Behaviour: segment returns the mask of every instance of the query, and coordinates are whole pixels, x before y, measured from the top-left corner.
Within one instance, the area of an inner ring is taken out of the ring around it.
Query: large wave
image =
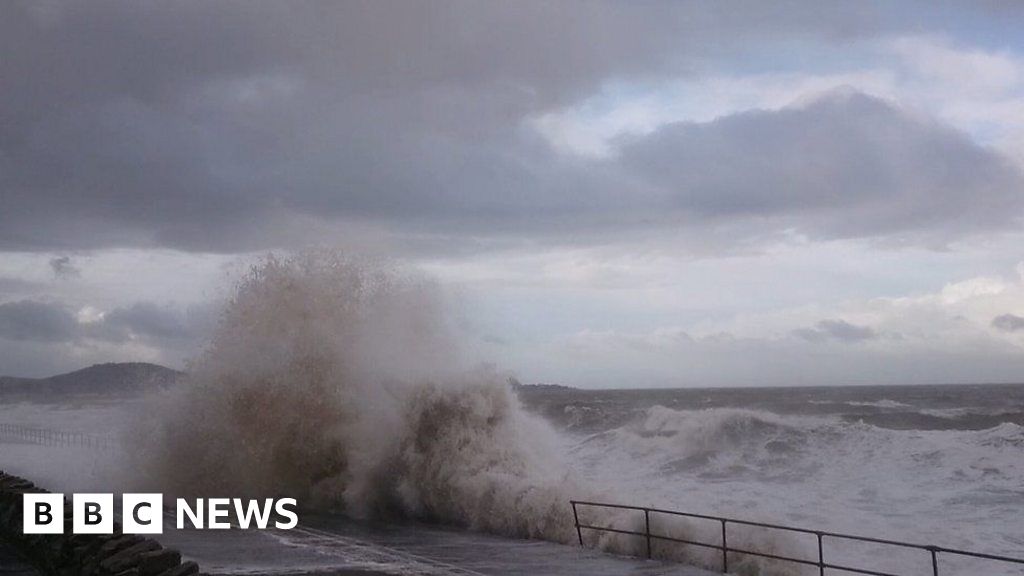
[[[723,408],[680,410],[657,406],[642,410],[626,424],[580,437],[572,452],[583,465],[598,461],[628,470],[631,476],[668,481],[684,478],[710,482],[748,482],[763,486],[811,483],[849,487],[859,481],[858,492],[876,482],[880,474],[889,479],[884,486],[909,491],[922,489],[918,482],[946,482],[957,487],[1001,492],[1019,490],[1020,450],[1024,443],[1024,427],[1008,422],[985,430],[904,430],[883,428],[864,421],[851,421],[835,416],[784,416],[762,410]]]
[[[335,509],[354,516],[416,517],[505,534],[567,541],[574,535],[567,502],[577,488],[552,451],[554,434],[544,421],[525,412],[503,378],[489,369],[462,370],[440,295],[427,281],[380,266],[332,254],[316,253],[285,259],[269,258],[251,270],[227,305],[209,348],[191,366],[187,384],[179,394],[164,399],[132,434],[131,445],[141,482],[178,495],[295,496],[303,506]]]
[[[574,497],[627,502],[641,497],[633,493],[581,485],[564,463],[564,443],[544,419],[526,412],[504,378],[493,370],[464,368],[441,294],[428,281],[377,265],[323,252],[283,259],[267,258],[246,276],[227,305],[208,348],[194,361],[182,390],[161,399],[130,433],[127,443],[138,485],[179,496],[296,497],[303,507],[338,511],[359,518],[409,518],[451,524],[504,535],[572,542],[576,537],[569,500]],[[643,539],[617,533],[588,533],[588,545],[626,554],[643,555]],[[634,513],[591,509],[584,522],[642,531],[643,517]],[[657,543],[655,556],[715,567],[719,559],[701,550]],[[659,517],[652,526],[660,533],[686,539],[701,535],[704,527]],[[761,550],[785,551],[792,545],[778,538],[752,540],[739,533],[736,541]],[[762,561],[736,556],[734,565],[746,573],[778,573]]]
[[[575,448],[579,452],[598,455],[612,461],[630,462],[635,466],[640,465],[648,477],[672,477],[680,474],[695,475],[709,480],[753,477],[765,481],[805,478],[822,466],[820,447],[837,441],[844,435],[837,425],[825,418],[781,416],[769,412],[734,408],[722,408],[699,410],[676,410],[655,405],[643,411],[627,424],[588,436]]]
[[[628,423],[590,434],[576,434],[571,463],[588,479],[657,501],[659,507],[856,534],[926,542],[1009,555],[1017,554],[1021,543],[1015,538],[1024,469],[1024,427],[1009,422],[984,430],[896,430],[833,416],[785,416],[762,410],[727,408],[681,410],[657,406],[640,410]],[[870,556],[873,568],[898,574],[917,570],[920,558],[893,548],[865,549],[849,542],[829,541],[827,554],[837,562],[862,566]],[[737,527],[735,536],[730,528],[730,543],[750,542],[745,548],[816,560],[817,551],[813,539]],[[702,541],[716,543],[715,527],[696,524],[689,531]],[[782,573],[800,573],[797,566],[772,563]],[[951,517],[972,527],[949,532]],[[766,573],[767,562],[746,559],[760,573]],[[716,558],[705,556],[702,562],[714,569]]]

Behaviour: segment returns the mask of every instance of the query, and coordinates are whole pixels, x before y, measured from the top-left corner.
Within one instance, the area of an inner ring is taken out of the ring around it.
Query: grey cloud
[[[125,307],[114,308],[97,321],[80,323],[69,307],[60,303],[22,300],[0,304],[0,338],[11,341],[63,343],[95,341],[118,344],[132,340],[170,348],[187,347],[194,344],[207,334],[216,318],[212,305],[191,307],[183,310],[170,305],[161,306],[153,303],[141,302]]]
[[[480,336],[480,340],[488,344],[504,347],[510,346],[510,341],[506,338],[498,335],[492,334],[485,334]]]
[[[991,323],[992,327],[1007,332],[1014,332],[1024,330],[1024,317],[1018,316],[1013,314],[1007,313],[994,318]]]
[[[1024,175],[1006,159],[973,143],[966,135],[932,122],[913,117],[878,99],[850,91],[840,91],[803,107],[771,112],[757,111],[734,115],[706,124],[676,123],[625,147],[624,162],[657,190],[664,212],[699,222],[749,225],[748,234],[793,229],[817,239],[887,237],[937,244],[968,233],[1016,227],[1024,213]]]
[[[138,343],[152,350],[150,360],[178,366],[196,353],[217,319],[216,306],[212,304],[182,307],[142,302],[110,310],[101,319],[90,322],[79,322],[71,306],[60,302],[21,300],[0,304],[0,375],[46,376],[103,361],[131,361],[139,359]]]
[[[0,276],[0,295],[5,295],[9,296],[25,294],[35,292],[43,288],[43,284],[38,282],[17,278],[4,276]]]
[[[447,194],[444,171],[485,171],[490,154],[472,154],[477,144],[514,129],[526,114],[583,96],[607,77],[669,67],[668,49],[702,23],[688,24],[689,11],[671,10],[673,17],[613,4],[589,11],[541,2],[506,4],[456,2],[432,4],[223,2],[47,4],[6,2],[0,22],[0,77],[20,79],[6,88],[0,108],[0,180],[7,209],[0,216],[0,245],[16,248],[139,245],[168,245],[199,249],[244,249],[259,241],[274,243],[275,229],[289,212],[393,218],[412,215],[446,197],[456,201],[472,195]],[[640,36],[628,30],[655,27]],[[744,26],[752,30],[759,22],[752,17]]]
[[[748,45],[845,42],[879,33],[882,23],[900,20],[865,4],[831,5],[791,3],[782,8],[763,2],[685,3],[381,3],[176,2],[169,3],[97,2],[86,4],[5,3],[0,10],[0,78],[19,78],[0,95],[0,248],[34,250],[129,246],[167,246],[192,250],[240,251],[316,241],[322,227],[377,226],[415,246],[450,250],[470,242],[530,236],[571,244],[638,230],[717,227],[726,219],[743,229],[756,218],[769,221],[740,234],[740,239],[792,226],[821,237],[894,235],[923,232],[943,238],[1006,223],[1017,207],[1008,205],[1003,186],[1019,184],[1019,178],[961,135],[912,121],[883,104],[858,100],[775,114],[746,115],[701,127],[676,125],[627,147],[622,163],[596,164],[557,157],[523,122],[532,115],[578,102],[611,80],[688,75],[704,62],[744,60]],[[800,158],[821,166],[787,185]],[[665,167],[674,161],[695,171],[684,173]]]
[[[59,257],[55,257],[49,260],[49,265],[57,278],[73,278],[81,275],[81,271],[72,262],[70,256],[61,256]]]
[[[0,304],[0,338],[20,341],[59,342],[71,340],[77,337],[79,325],[74,315],[60,305],[27,300]]]
[[[206,314],[191,312],[183,313],[175,308],[147,302],[141,302],[128,307],[116,308],[104,316],[103,326],[111,335],[138,336],[161,340],[186,340],[198,338],[207,328],[201,320]]]
[[[810,342],[820,342],[831,340],[848,343],[852,343],[876,339],[878,335],[875,330],[869,327],[855,325],[840,319],[826,319],[820,321],[813,327],[794,330],[794,335]]]

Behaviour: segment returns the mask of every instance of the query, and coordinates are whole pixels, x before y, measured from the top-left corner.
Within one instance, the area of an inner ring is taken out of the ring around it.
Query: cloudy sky
[[[473,354],[530,380],[588,386],[772,385],[1024,381],[1024,9],[1016,2],[507,2],[38,2],[0,4],[0,373],[39,376],[103,361],[148,360],[180,367],[199,349],[234,278],[261,253],[327,246],[394,260],[435,276],[455,297],[460,327]]]

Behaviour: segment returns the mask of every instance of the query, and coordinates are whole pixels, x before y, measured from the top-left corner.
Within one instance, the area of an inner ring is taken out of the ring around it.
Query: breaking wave
[[[298,498],[301,506],[334,509],[356,517],[406,517],[443,522],[503,534],[567,541],[574,535],[567,503],[578,488],[552,452],[554,433],[544,421],[525,412],[503,378],[492,370],[459,370],[459,356],[438,291],[427,282],[377,265],[320,252],[287,259],[269,258],[251,270],[226,307],[209,348],[191,366],[187,384],[179,394],[165,398],[133,431],[130,439],[140,483],[178,495],[285,496]]]
[[[756,480],[760,482],[800,482],[827,475],[852,478],[864,476],[865,483],[881,470],[900,478],[956,479],[985,477],[987,483],[1010,489],[1022,471],[1019,452],[1024,446],[1024,426],[1005,422],[983,430],[906,430],[880,427],[865,421],[850,421],[837,417],[781,415],[766,411],[732,408],[677,410],[654,405],[626,424],[581,438],[573,451],[582,458],[626,463],[649,477],[689,476],[709,480]]]
[[[1007,555],[1016,555],[1020,544],[1016,538],[1024,463],[1024,427],[1007,421],[986,429],[906,430],[880,427],[864,421],[847,421],[837,415],[782,415],[758,409],[718,408],[683,410],[655,406],[637,410],[629,421],[595,433],[575,434],[569,453],[572,465],[587,479],[601,485],[616,486],[620,493],[637,494],[663,508],[720,515],[756,521],[907,540],[920,540]],[[798,536],[784,538],[780,532],[735,529],[728,534],[730,543],[746,542],[743,548],[802,558],[816,558],[816,544]],[[919,558],[890,549],[872,551],[833,541],[829,554],[861,566],[870,555],[873,569],[908,574],[919,568]],[[801,574],[799,567],[745,558],[743,567],[730,556],[730,568],[753,574]],[[952,515],[975,526],[992,526],[1001,536],[992,539],[989,532],[962,530],[952,536],[947,530]],[[719,541],[713,526],[694,522],[683,529],[697,540],[714,543]],[[693,553],[687,561],[720,570],[721,558]]]

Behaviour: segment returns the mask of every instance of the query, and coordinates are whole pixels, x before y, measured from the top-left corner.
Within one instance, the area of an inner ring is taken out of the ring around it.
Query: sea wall
[[[29,481],[0,471],[0,538],[12,546],[42,573],[55,576],[193,576],[199,573],[198,565],[192,561],[182,562],[179,551],[163,548],[155,539],[123,534],[119,523],[115,522],[114,533],[105,535],[76,535],[67,530],[65,534],[42,535],[23,535],[23,494],[48,492]],[[65,504],[65,527],[71,527],[71,505]]]

